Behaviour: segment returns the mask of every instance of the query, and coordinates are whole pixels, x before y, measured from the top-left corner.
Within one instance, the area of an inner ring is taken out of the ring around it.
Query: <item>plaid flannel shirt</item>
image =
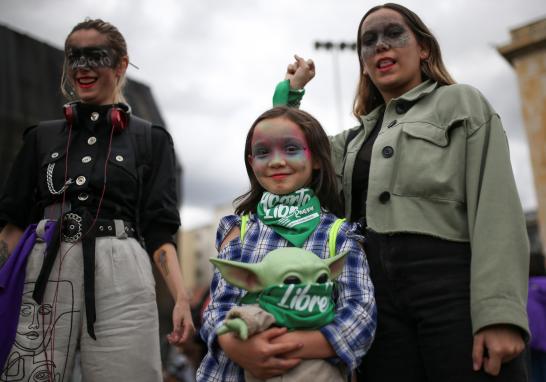
[[[373,288],[365,255],[358,241],[362,239],[355,231],[353,225],[343,222],[336,239],[336,253],[349,250],[344,270],[338,278],[335,292],[336,314],[333,322],[319,329],[333,348],[337,356],[328,360],[335,363],[343,362],[349,370],[355,369],[371,345],[375,333],[377,317]],[[208,351],[197,372],[197,381],[216,382],[244,381],[244,370],[229,359],[217,342],[216,329],[221,325],[229,310],[240,302],[246,291],[228,284],[216,269],[211,284],[211,300],[204,313],[203,324],[200,332],[201,336],[208,346]],[[242,247],[240,238],[231,240],[219,253],[218,258],[250,263],[260,262],[264,256],[272,250],[290,245],[287,241],[267,226],[260,222],[255,214],[251,213]],[[325,258],[330,256],[328,248],[328,235],[331,225],[337,220],[334,215],[322,212],[319,224],[316,229],[304,243],[303,248]],[[221,219],[217,232],[216,243],[217,249],[233,227],[240,227],[240,216],[230,215]]]

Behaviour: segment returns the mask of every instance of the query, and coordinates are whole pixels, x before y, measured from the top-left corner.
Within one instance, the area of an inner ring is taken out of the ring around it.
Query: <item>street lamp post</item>
[[[339,62],[339,52],[345,50],[356,50],[356,43],[355,43],[324,41],[316,41],[314,44],[315,49],[319,50],[323,49],[332,52],[334,77],[334,89],[338,119],[339,128],[343,131],[344,130],[343,121],[342,105],[343,105],[342,99],[341,78],[341,74]]]

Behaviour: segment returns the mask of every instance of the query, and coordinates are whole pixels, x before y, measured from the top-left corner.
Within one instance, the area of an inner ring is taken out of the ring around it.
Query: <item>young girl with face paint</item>
[[[280,247],[295,246],[309,250],[322,258],[330,256],[328,248],[328,233],[337,219],[334,214],[339,212],[335,173],[330,161],[330,146],[328,139],[318,121],[307,113],[293,108],[281,107],[264,112],[253,124],[246,138],[244,159],[250,182],[250,191],[236,199],[236,214],[221,218],[217,234],[218,258],[257,264],[269,252]],[[211,285],[211,301],[205,312],[201,335],[208,344],[208,352],[197,372],[197,380],[244,381],[244,370],[258,378],[265,379],[285,374],[303,359],[332,359],[346,374],[355,368],[370,345],[375,329],[376,312],[372,286],[365,257],[358,241],[361,237],[354,232],[354,226],[343,222],[335,242],[336,252],[349,251],[348,260],[337,284],[336,313],[334,321],[317,330],[298,330],[287,332],[285,328],[270,328],[243,341],[231,334],[217,335],[216,330],[223,322],[229,310],[238,304],[247,291],[226,283],[219,272],[215,271]],[[248,223],[240,223],[248,216]]]
[[[71,102],[64,107],[65,119],[45,122],[29,129],[0,199],[0,258],[2,262],[0,270],[0,368],[1,380],[30,380],[69,381],[76,349],[80,350],[83,379],[91,381],[162,381],[155,285],[150,258],[156,263],[175,301],[172,317],[173,329],[168,338],[171,343],[179,345],[191,336],[194,329],[173,238],[180,223],[176,199],[173,143],[167,131],[132,115],[122,93],[128,61],[126,41],[116,27],[104,21],[87,19],[74,27],[65,41],[65,56],[61,89]]]
[[[375,340],[359,370],[359,381],[525,381],[526,373],[522,352],[529,335],[526,309],[529,248],[524,219],[511,168],[506,137],[498,115],[480,93],[470,86],[455,84],[443,63],[438,42],[418,16],[401,5],[390,3],[369,9],[358,26],[357,43],[360,72],[353,112],[359,122],[358,126],[331,138],[333,162],[345,202],[345,215],[352,221],[359,221],[366,237],[365,247],[375,288],[378,308],[378,327]],[[288,66],[286,80],[278,86],[274,98],[274,104],[299,105],[305,84],[315,75],[313,62],[296,56],[296,61]]]

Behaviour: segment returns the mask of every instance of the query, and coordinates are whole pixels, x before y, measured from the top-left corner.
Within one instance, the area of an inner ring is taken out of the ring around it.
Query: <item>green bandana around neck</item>
[[[257,213],[258,217],[262,222],[295,246],[300,247],[316,228],[320,221],[320,203],[318,199],[314,194],[313,190],[306,188],[302,188],[292,193],[284,195],[278,195],[268,192],[264,192],[260,201],[257,207]]]
[[[317,329],[329,323],[333,320],[335,315],[333,297],[332,299],[333,282],[326,283],[296,284],[286,284],[276,285],[265,289],[261,292],[257,293],[249,293],[242,299],[242,303],[247,304],[257,303],[263,309],[274,316],[277,325],[291,329]]]

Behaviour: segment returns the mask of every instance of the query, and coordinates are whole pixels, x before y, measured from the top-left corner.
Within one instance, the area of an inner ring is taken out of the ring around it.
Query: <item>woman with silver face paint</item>
[[[0,256],[2,263],[0,270],[0,379],[4,381],[35,380],[68,381],[73,366],[75,349],[80,348],[82,377],[87,381],[162,381],[155,288],[150,257],[158,267],[175,301],[172,317],[174,330],[167,336],[170,343],[178,345],[191,337],[194,329],[173,238],[180,224],[176,198],[173,142],[167,131],[133,115],[123,96],[126,70],[129,62],[125,40],[116,27],[99,19],[87,19],[74,27],[65,41],[65,56],[61,89],[71,102],[64,106],[65,119],[42,122],[27,131],[21,148],[0,199]]]
[[[360,125],[331,138],[333,160],[345,205],[345,214],[352,221],[360,224],[366,237],[364,244],[375,288],[378,311],[378,326],[374,343],[360,366],[358,378],[363,381],[526,381],[526,373],[522,352],[529,337],[526,309],[529,248],[524,219],[511,168],[506,137],[499,116],[475,88],[455,83],[444,66],[438,42],[418,16],[401,5],[390,3],[369,9],[358,26],[357,43],[360,77],[352,109]],[[305,84],[316,74],[313,62],[296,56],[296,61],[288,66],[286,80],[276,88],[274,104],[299,105]]]

